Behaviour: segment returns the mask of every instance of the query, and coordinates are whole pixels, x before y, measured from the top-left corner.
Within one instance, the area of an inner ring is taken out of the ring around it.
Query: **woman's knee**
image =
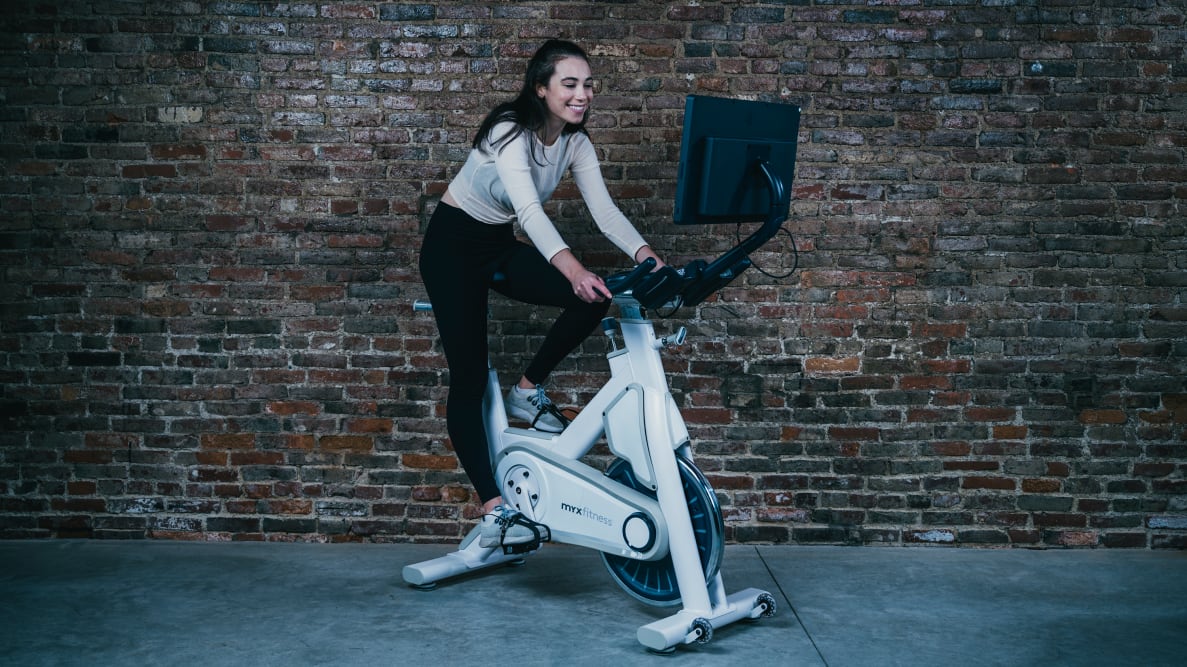
[[[580,301],[571,307],[572,312],[584,321],[590,321],[595,324],[601,321],[605,317],[609,310],[611,302],[607,300],[590,303]]]

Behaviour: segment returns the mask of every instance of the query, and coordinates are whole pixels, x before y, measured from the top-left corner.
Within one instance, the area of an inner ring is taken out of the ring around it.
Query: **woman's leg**
[[[533,384],[544,384],[555,367],[583,342],[606,315],[610,305],[609,301],[588,303],[575,296],[570,282],[534,248],[518,242],[517,246],[500,266],[506,280],[494,288],[508,297],[531,304],[555,306],[563,308],[525,372],[524,377]]]
[[[488,366],[487,349],[487,301],[491,271],[482,270],[481,253],[466,253],[469,239],[464,232],[471,227],[452,218],[462,214],[456,209],[443,209],[440,205],[431,222],[423,242],[420,258],[420,271],[433,308],[442,345],[449,368],[449,390],[447,404],[447,428],[456,455],[482,502],[496,501],[500,495],[491,464],[482,411],[482,402],[486,387]],[[477,244],[480,250],[487,250],[487,244]],[[482,225],[471,220],[470,225]]]

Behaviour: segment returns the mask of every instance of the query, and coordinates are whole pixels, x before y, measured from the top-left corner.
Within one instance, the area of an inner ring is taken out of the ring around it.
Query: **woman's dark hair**
[[[589,58],[582,48],[569,41],[553,39],[542,44],[529,61],[521,90],[513,100],[498,105],[486,116],[473,141],[473,148],[480,148],[485,140],[489,139],[495,125],[508,121],[515,123],[515,128],[490,142],[501,147],[525,132],[528,134],[532,155],[536,154],[535,145],[538,140],[537,132],[545,126],[549,112],[545,103],[536,93],[538,86],[547,86],[555,72],[557,62],[566,58],[580,58],[588,63]],[[578,124],[567,123],[561,134],[586,133],[585,125],[586,117]]]

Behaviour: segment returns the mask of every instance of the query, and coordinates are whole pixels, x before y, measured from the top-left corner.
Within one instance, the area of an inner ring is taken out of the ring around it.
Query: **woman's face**
[[[589,64],[581,58],[569,57],[556,62],[555,70],[547,86],[537,86],[537,93],[545,102],[550,114],[550,129],[557,132],[564,127],[565,123],[580,124],[588,111],[593,95],[593,81]]]

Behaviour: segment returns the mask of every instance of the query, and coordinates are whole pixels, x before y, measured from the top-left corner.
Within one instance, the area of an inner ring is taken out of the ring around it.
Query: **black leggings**
[[[609,302],[586,303],[576,296],[569,281],[534,248],[515,239],[511,225],[490,225],[478,221],[456,208],[439,202],[430,222],[422,244],[419,267],[434,313],[449,370],[449,390],[447,406],[447,427],[456,455],[483,503],[501,495],[491,467],[482,411],[488,368],[488,293],[490,288],[518,301],[564,308],[523,375],[531,382],[542,385],[554,368],[593,331],[609,309]],[[504,277],[497,283],[492,279],[497,272]]]

